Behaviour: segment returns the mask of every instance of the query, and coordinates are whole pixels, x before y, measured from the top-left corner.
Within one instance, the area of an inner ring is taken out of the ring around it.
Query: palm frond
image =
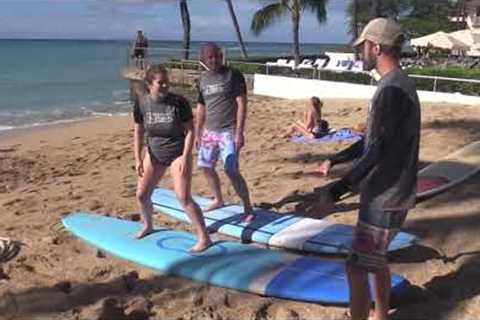
[[[276,4],[271,4],[264,7],[255,13],[254,17],[253,17],[250,29],[257,36],[262,33],[265,29],[275,23],[288,13],[288,8],[283,5],[279,3],[274,3]]]
[[[315,14],[318,22],[321,24],[326,22],[327,20],[327,11],[326,7],[328,0],[302,0],[301,3],[302,1],[301,7],[302,5],[303,10],[307,10]]]

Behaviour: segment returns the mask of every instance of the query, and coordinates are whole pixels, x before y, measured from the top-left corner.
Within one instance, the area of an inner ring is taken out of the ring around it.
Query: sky
[[[134,37],[137,30],[143,30],[149,39],[170,40],[181,40],[183,32],[177,0],[0,0],[0,39],[36,39],[40,38],[57,39],[130,39]],[[226,3],[222,0],[188,0],[192,28],[191,35],[193,40],[206,41],[235,41],[236,37]],[[313,14],[306,13],[302,18],[300,41],[306,43],[346,43],[351,39],[346,30],[346,10],[347,0],[328,0],[327,10],[328,18],[325,24],[319,25]],[[260,36],[256,37],[249,31],[250,23],[255,11],[262,7],[266,0],[233,0],[236,12],[245,41],[276,42],[291,42],[291,23],[288,17],[264,31]]]

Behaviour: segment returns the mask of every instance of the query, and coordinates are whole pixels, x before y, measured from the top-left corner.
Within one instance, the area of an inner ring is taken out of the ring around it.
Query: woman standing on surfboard
[[[169,166],[170,167],[176,196],[178,200],[191,220],[196,230],[198,237],[197,243],[191,248],[191,252],[201,252],[211,245],[211,241],[207,232],[200,207],[193,200],[191,195],[192,151],[194,143],[193,116],[191,108],[187,100],[183,97],[169,92],[169,82],[167,70],[161,65],[153,65],[147,70],[145,78],[145,94],[139,96],[134,105],[134,151],[138,181],[136,197],[142,216],[144,227],[135,235],[138,239],[143,238],[153,231],[152,218],[153,211],[151,196],[154,188],[163,176]],[[146,142],[147,150],[143,153],[144,136]]]

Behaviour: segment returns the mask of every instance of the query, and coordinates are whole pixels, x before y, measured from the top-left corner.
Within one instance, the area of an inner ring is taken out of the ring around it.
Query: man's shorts
[[[365,270],[374,273],[380,271],[386,267],[388,262],[387,258],[388,248],[390,243],[398,232],[406,217],[409,210],[395,211],[386,211],[367,209],[361,209],[359,213],[359,218],[352,243],[352,248],[347,260],[347,265]]]
[[[204,129],[198,154],[198,166],[205,168],[214,168],[219,157],[220,156],[224,165],[225,172],[238,172],[238,163],[235,145],[234,134],[233,130],[215,131],[211,131]]]

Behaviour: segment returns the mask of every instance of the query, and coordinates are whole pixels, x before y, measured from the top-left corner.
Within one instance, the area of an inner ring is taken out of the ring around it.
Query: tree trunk
[[[358,0],[353,0],[353,33],[354,39],[357,39],[359,35],[358,28]]]
[[[372,3],[371,10],[370,14],[372,18],[380,17],[381,15],[381,8],[380,3],[381,5],[381,0],[373,0]]]
[[[243,40],[239,24],[233,7],[232,0],[226,0],[231,18],[235,29],[239,45],[240,45],[241,53],[243,58],[245,59],[249,56],[247,56],[247,52]]]
[[[188,7],[186,0],[180,0],[180,8],[182,23],[184,31],[183,36],[183,59],[189,59],[190,41],[190,30],[191,32],[190,17]]]
[[[465,26],[465,14],[466,10],[465,5],[465,0],[459,0],[457,4],[458,8],[457,22],[458,28],[459,29],[463,29]]]
[[[358,22],[358,10],[359,12],[358,4],[358,0],[353,0],[353,35],[354,41],[359,37]],[[359,55],[358,50],[357,48],[354,48],[355,59],[357,60],[359,59]]]
[[[293,41],[293,53],[295,62],[295,66],[297,66],[300,62],[300,54],[299,39],[299,35],[300,13],[300,9],[298,3],[293,5],[292,12],[292,21],[293,27],[292,25]]]

